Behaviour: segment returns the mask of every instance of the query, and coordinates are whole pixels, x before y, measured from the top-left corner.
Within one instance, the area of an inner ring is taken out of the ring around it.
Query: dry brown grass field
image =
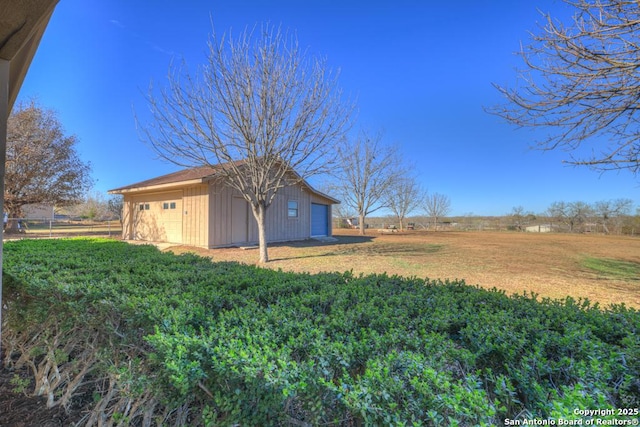
[[[380,273],[432,279],[464,279],[467,284],[504,290],[508,295],[534,292],[540,296],[556,299],[565,297],[586,298],[603,306],[622,303],[635,308],[640,307],[640,237],[573,234],[552,234],[501,232],[427,232],[413,231],[383,235],[372,229],[367,236],[358,236],[356,230],[335,230],[335,236],[339,241],[332,243],[310,241],[271,245],[269,249],[270,260],[268,268],[299,272],[353,271],[358,274]],[[256,264],[258,250],[233,248],[207,250],[184,247],[173,247],[168,250],[178,253],[193,252],[210,257],[215,261],[236,261],[249,264]]]

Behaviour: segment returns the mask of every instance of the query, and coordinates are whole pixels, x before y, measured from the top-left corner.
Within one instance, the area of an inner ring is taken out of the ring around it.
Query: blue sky
[[[357,127],[384,133],[384,142],[400,145],[403,155],[415,163],[420,183],[430,191],[450,196],[453,215],[504,215],[517,205],[535,213],[543,212],[553,201],[595,201],[629,197],[640,206],[640,181],[627,172],[602,174],[562,164],[567,152],[540,152],[529,148],[542,133],[516,128],[483,110],[503,101],[491,84],[516,85],[516,67],[523,65],[515,53],[541,19],[539,9],[568,17],[567,5],[558,0],[521,1],[503,0],[440,2],[421,0],[410,1],[264,0],[211,1],[147,0],[60,0],[19,94],[19,101],[36,97],[42,106],[55,110],[67,133],[78,135],[81,158],[92,163],[95,190],[100,192],[175,171],[178,167],[159,161],[136,132],[133,110],[144,120],[148,110],[144,97],[151,81],[158,85],[164,84],[171,60],[185,59],[192,69],[205,61],[206,42],[214,24],[217,32],[236,31],[268,21],[296,31],[301,45],[312,54],[325,56],[331,68],[340,70],[340,87],[358,103]]]

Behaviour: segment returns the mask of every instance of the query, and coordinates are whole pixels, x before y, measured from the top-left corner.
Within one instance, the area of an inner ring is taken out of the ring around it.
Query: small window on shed
[[[176,202],[171,202],[170,205],[170,209],[176,209]]]
[[[150,209],[150,205],[147,203],[145,203],[144,206],[144,210],[148,210]]]
[[[139,206],[139,210],[142,211],[144,210],[144,204],[141,203]]]
[[[290,200],[289,202],[288,200],[288,217],[291,218],[297,218],[298,216],[298,202],[294,200]]]
[[[169,209],[169,203],[165,202],[163,204],[163,208],[164,210]]]

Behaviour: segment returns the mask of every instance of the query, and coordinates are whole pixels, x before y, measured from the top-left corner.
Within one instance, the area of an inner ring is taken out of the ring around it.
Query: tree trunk
[[[360,228],[359,234],[361,235],[365,235],[365,216],[364,214],[360,214],[359,217],[359,230]]]
[[[259,202],[257,206],[252,204],[252,211],[257,223],[259,243],[259,263],[267,263],[269,259],[268,258],[268,251],[266,235],[266,207]]]

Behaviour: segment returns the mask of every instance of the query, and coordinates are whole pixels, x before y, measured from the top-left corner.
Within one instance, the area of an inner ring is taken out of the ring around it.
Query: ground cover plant
[[[16,391],[43,396],[50,408],[83,408],[78,425],[496,425],[515,418],[575,417],[574,409],[636,408],[640,406],[640,312],[618,305],[604,309],[578,299],[549,300],[530,295],[507,296],[503,292],[466,285],[463,281],[443,281],[395,276],[345,273],[302,274],[277,271],[229,262],[214,263],[199,255],[163,253],[150,246],[135,246],[111,240],[74,239],[7,242],[5,249],[3,363],[16,372],[29,369],[29,381],[17,375],[12,385]]]

